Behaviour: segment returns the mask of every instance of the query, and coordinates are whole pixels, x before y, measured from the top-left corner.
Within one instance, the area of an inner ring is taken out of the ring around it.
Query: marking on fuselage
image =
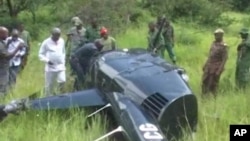
[[[159,133],[159,129],[153,124],[149,123],[144,123],[146,124],[141,124],[139,127],[139,129],[142,133],[143,131],[143,137],[148,140],[159,140],[164,139],[162,135]]]

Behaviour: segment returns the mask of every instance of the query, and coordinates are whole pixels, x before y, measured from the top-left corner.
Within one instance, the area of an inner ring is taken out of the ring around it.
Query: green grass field
[[[250,95],[246,92],[239,92],[234,89],[234,78],[236,54],[236,48],[238,43],[240,43],[238,32],[243,25],[242,18],[244,16],[234,13],[233,16],[235,16],[237,20],[230,26],[225,28],[225,36],[224,38],[229,47],[229,56],[224,73],[222,74],[218,96],[215,101],[213,98],[201,99],[201,86],[202,67],[206,60],[211,43],[213,40],[213,32],[217,27],[209,29],[204,28],[188,23],[174,23],[176,38],[175,51],[178,61],[178,65],[186,69],[190,79],[190,85],[195,94],[198,98],[199,106],[199,118],[198,129],[194,141],[224,141],[229,140],[229,124],[246,124],[250,122],[250,112],[248,109]],[[87,130],[84,128],[86,124],[85,116],[84,112],[76,109],[67,114],[56,113],[52,112],[47,114],[42,112],[24,112],[18,116],[10,116],[0,124],[0,140],[3,141],[85,141],[91,141],[97,138],[107,132],[105,124],[106,122],[103,117],[97,116],[93,119],[95,123]],[[1,102],[6,102],[12,99],[22,98],[43,88],[44,82],[44,64],[38,60],[38,41],[34,41],[32,45],[32,53],[29,59],[28,65],[23,74],[18,79],[17,85],[14,93],[9,95],[3,100]],[[143,24],[138,28],[129,28],[126,33],[116,37],[119,48],[138,47],[146,47],[147,43],[146,37],[147,29],[147,24]],[[72,82],[70,78],[68,78],[68,85],[70,88]],[[44,39],[49,33],[45,32],[41,38]],[[166,59],[169,60],[167,52],[165,53]],[[185,141],[193,140],[191,139],[185,138]]]

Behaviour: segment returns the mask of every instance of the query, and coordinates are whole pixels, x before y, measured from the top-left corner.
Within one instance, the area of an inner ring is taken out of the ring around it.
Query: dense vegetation
[[[84,26],[87,26],[90,18],[94,17],[98,18],[100,24],[109,27],[113,36],[117,39],[119,47],[146,47],[147,22],[151,20],[155,20],[155,16],[163,14],[167,15],[172,21],[175,29],[176,37],[175,51],[177,55],[178,64],[186,69],[190,78],[190,85],[199,100],[199,125],[195,140],[198,141],[216,141],[229,140],[229,124],[246,124],[250,122],[250,113],[248,109],[248,105],[250,96],[246,92],[236,91],[234,88],[234,79],[236,52],[236,47],[239,42],[238,33],[241,27],[250,25],[250,18],[248,13],[250,2],[249,0],[170,0],[163,1],[159,0],[70,0],[21,0],[17,1],[11,0],[0,0],[0,25],[5,25],[11,28],[21,21],[25,23],[27,29],[31,32],[33,39],[31,53],[27,67],[24,72],[18,79],[17,86],[13,93],[8,95],[2,102],[6,102],[10,100],[27,96],[32,93],[41,89],[44,85],[43,64],[37,59],[38,44],[49,35],[49,30],[54,26],[59,26],[65,31],[70,27],[70,18],[76,15],[82,18],[84,22]],[[85,111],[80,111],[77,109],[68,114],[54,113],[45,114],[41,112],[25,112],[18,116],[11,116],[0,124],[0,137],[1,141],[17,140],[34,141],[32,140],[41,141],[47,140],[56,141],[66,140],[83,141],[88,141],[93,140],[98,137],[107,132],[103,117],[98,116],[93,119],[93,125],[86,129]],[[209,47],[213,39],[213,30],[218,27],[222,27],[225,31],[225,40],[229,46],[229,58],[220,82],[220,91],[216,99],[209,98],[205,99],[201,99],[200,86],[202,71],[202,67],[207,57]],[[72,80],[68,76],[68,87],[70,88]],[[168,60],[167,51],[166,58]],[[193,140],[185,138],[185,140]]]

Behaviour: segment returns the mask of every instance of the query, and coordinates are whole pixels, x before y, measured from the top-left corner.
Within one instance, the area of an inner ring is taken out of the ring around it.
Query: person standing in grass
[[[31,39],[30,34],[26,29],[25,31],[24,24],[22,23],[20,23],[18,27],[19,35],[20,38],[24,41],[26,48],[26,52],[24,56],[22,56],[21,67],[21,71],[24,69],[27,63],[30,50],[30,41]]]
[[[26,47],[25,42],[20,38],[19,37],[19,31],[17,29],[13,29],[12,34],[12,36],[8,37],[6,41],[7,41],[7,46],[9,54],[10,53],[14,51],[18,46],[23,46],[23,48],[12,58],[11,59],[9,63],[10,65],[9,71],[10,76],[9,81],[9,85],[11,86],[16,84],[16,80],[17,76],[20,72],[22,68],[22,61],[23,56],[25,56],[27,48],[26,50]]]
[[[45,93],[48,97],[48,95],[52,95],[54,87],[54,82],[56,78],[59,85],[59,90],[62,91],[64,84],[66,81],[66,75],[65,56],[65,44],[64,39],[60,37],[61,35],[61,31],[59,28],[55,28],[52,30],[51,37],[48,38],[44,40],[40,48],[39,52],[39,56],[40,60],[46,63],[45,70]]]
[[[211,46],[208,58],[204,66],[203,67],[202,86],[202,91],[203,95],[210,93],[214,94],[215,97],[220,77],[224,69],[224,67],[228,57],[228,48],[227,44],[223,41],[224,31],[221,29],[216,29],[214,33],[215,41],[213,41]]]
[[[165,43],[165,47],[167,51],[170,58],[175,65],[176,61],[176,57],[173,51],[174,45],[174,29],[172,25],[171,25],[169,20],[166,20],[165,27],[163,28],[163,32],[162,32],[164,39]]]
[[[0,26],[0,96],[2,96],[6,95],[8,91],[9,75],[9,60],[16,55],[16,54],[23,46],[21,45],[17,46],[17,48],[12,51],[14,52],[9,53],[7,47],[6,43],[5,45],[5,41],[7,38],[9,33],[7,28],[5,27]]]
[[[242,28],[240,32],[239,33],[241,37],[242,41],[238,46],[237,50],[238,52],[236,67],[235,77],[236,81],[236,86],[239,88],[246,88],[249,83],[250,79],[250,45],[249,30],[246,28]]]

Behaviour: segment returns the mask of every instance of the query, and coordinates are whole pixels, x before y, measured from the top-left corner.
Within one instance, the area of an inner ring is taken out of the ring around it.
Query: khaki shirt
[[[103,38],[100,39],[100,42],[103,46],[102,51],[112,50],[114,46],[115,49],[116,47],[115,43],[116,41],[113,37],[109,36],[106,40]]]
[[[227,59],[228,53],[228,49],[227,45],[223,42],[213,42],[211,46],[209,56],[207,61],[205,65],[205,72],[214,73],[220,69],[222,69],[219,71],[223,71],[224,68],[221,68],[221,65],[225,65],[223,64]]]
[[[86,39],[85,40],[85,35],[86,29],[82,27],[82,29],[78,31],[77,32],[77,28],[76,27],[72,27],[68,33],[68,35],[70,35],[71,48],[71,52],[72,51],[79,47],[79,45],[83,43]]]
[[[19,37],[23,40],[27,48],[28,47],[29,49],[30,36],[29,32],[25,30],[21,32],[20,33]]]

